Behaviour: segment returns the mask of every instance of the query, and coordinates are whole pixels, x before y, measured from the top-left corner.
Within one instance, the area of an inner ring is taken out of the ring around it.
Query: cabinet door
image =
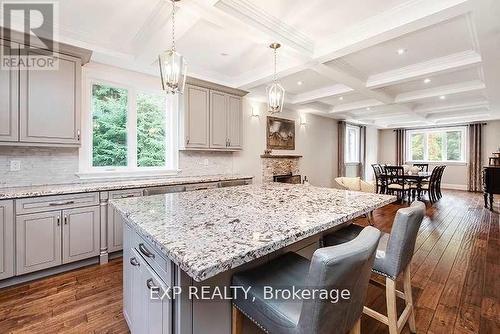
[[[10,142],[19,140],[18,129],[18,120],[19,116],[18,103],[18,87],[19,71],[18,67],[10,67],[10,69],[0,70],[0,141],[6,141]],[[5,48],[4,50],[7,54],[5,59],[17,57],[18,55],[5,46],[6,41],[0,40],[0,47]]]
[[[63,210],[63,263],[68,263],[99,255],[100,251],[99,243],[100,239],[100,206],[89,207]]]
[[[13,276],[14,272],[14,230],[13,201],[0,201],[0,280]]]
[[[60,265],[62,263],[61,250],[61,211],[47,212],[17,216],[16,221],[16,274],[23,274]]]
[[[24,70],[20,72],[20,142],[63,144],[78,145],[80,140],[80,113],[81,63],[79,59],[64,55],[57,55],[58,70]],[[32,51],[29,55],[45,55],[44,51]]]
[[[241,149],[242,147],[242,111],[242,102],[240,97],[232,96],[228,96],[228,134],[229,146],[230,148]]]
[[[209,90],[207,89],[194,86],[186,85],[185,98],[185,106],[184,104],[185,112],[185,146],[188,148],[209,148]]]
[[[109,253],[117,251],[122,250],[123,246],[123,223],[121,215],[112,207],[110,205],[108,208],[107,231],[107,245]],[[134,197],[140,197],[143,193],[142,188],[133,190],[113,191],[109,193],[109,198],[114,199]]]
[[[210,94],[210,148],[226,148],[228,144],[227,129],[227,95],[223,93],[215,91],[211,91]]]

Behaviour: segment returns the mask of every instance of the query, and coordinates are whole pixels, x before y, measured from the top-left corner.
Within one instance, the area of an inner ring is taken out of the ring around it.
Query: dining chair
[[[374,192],[379,193],[383,193],[385,192],[385,188],[384,184],[385,184],[384,180],[381,176],[382,172],[382,168],[380,164],[372,164],[372,167],[374,171],[375,181],[376,191]]]
[[[428,172],[429,168],[429,164],[425,163],[414,163],[413,165],[414,167],[418,167],[421,173],[422,172]]]
[[[385,166],[386,182],[386,188],[388,193],[391,194],[397,193],[398,197],[404,200],[405,195],[407,192],[409,197],[410,193],[410,183],[405,182],[404,175],[404,168],[401,166]]]
[[[244,315],[267,333],[280,334],[299,334],[360,333],[360,321],[376,250],[381,231],[373,227],[365,227],[355,239],[342,245],[321,248],[315,251],[311,261],[295,253],[288,253],[272,260],[266,264],[235,274],[232,279],[232,286],[238,286],[249,290],[248,294],[236,293],[233,297],[232,320],[232,334],[241,334]],[[313,292],[312,289],[326,291],[347,290],[351,293],[348,299],[339,300],[319,298],[317,293],[316,298],[302,299],[285,298],[282,293],[272,298],[265,298],[264,289],[293,288]]]
[[[437,166],[433,168],[430,178],[428,182],[422,182],[421,187],[421,192],[427,192],[430,203],[435,203],[440,198],[438,195],[438,184],[439,176],[441,172],[441,166]],[[413,199],[415,197],[415,193],[418,189],[417,190],[417,185],[414,183],[410,185],[412,195]]]
[[[446,168],[446,165],[441,165],[439,170],[439,174],[437,180],[436,189],[436,193],[439,200],[442,196],[441,189],[441,183],[445,168]]]
[[[410,263],[412,259],[418,231],[425,214],[426,207],[423,202],[415,201],[410,207],[399,209],[395,216],[390,234],[383,233],[379,242],[372,271],[376,274],[385,277],[386,300],[387,306],[387,316],[365,306],[363,313],[389,326],[389,334],[400,334],[407,321],[412,333],[416,333],[415,320],[415,314],[412,295]],[[324,245],[329,247],[343,244],[356,238],[364,227],[352,224],[323,238]],[[399,297],[405,300],[405,308],[398,319],[395,298]],[[403,292],[396,289],[396,279],[403,273]]]

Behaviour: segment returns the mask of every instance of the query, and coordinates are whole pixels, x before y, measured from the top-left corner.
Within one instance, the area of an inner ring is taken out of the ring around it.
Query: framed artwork
[[[295,121],[281,118],[268,116],[267,119],[267,149],[272,150],[272,149],[281,150],[295,150]]]

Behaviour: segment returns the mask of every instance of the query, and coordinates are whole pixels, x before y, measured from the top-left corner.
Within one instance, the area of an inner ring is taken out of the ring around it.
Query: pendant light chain
[[[277,81],[277,50],[275,47],[274,52],[274,79],[272,80]]]
[[[175,51],[175,2],[176,1],[172,0],[172,51]]]

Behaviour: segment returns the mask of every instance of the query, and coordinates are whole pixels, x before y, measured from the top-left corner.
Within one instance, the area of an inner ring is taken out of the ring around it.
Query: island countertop
[[[394,196],[317,187],[276,183],[268,183],[260,185],[252,185],[114,200],[110,202],[137,232],[152,242],[153,245],[196,281],[201,281],[290,245],[296,242],[330,229],[396,200]]]

